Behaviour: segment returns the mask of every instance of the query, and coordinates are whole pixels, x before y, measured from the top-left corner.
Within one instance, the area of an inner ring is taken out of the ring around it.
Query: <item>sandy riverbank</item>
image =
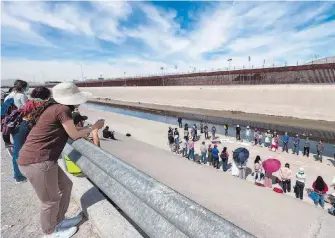
[[[89,120],[93,121],[102,118],[106,119],[106,124],[116,131],[123,134],[129,132],[136,139],[165,150],[169,150],[167,143],[167,129],[169,125],[164,123],[132,117],[110,112],[102,111],[82,106],[81,105],[80,110],[82,114],[88,116]],[[324,156],[323,163],[314,161],[312,154],[309,158],[304,157],[300,154],[299,156],[291,154],[292,153],[273,152],[263,147],[251,146],[251,144],[236,142],[234,138],[228,137],[229,141],[219,146],[219,149],[222,150],[223,146],[227,146],[230,152],[235,149],[242,146],[248,148],[251,154],[248,166],[253,169],[253,161],[256,155],[260,155],[262,159],[266,159],[269,156],[273,156],[279,159],[283,164],[287,162],[291,164],[291,168],[294,173],[298,171],[299,167],[304,167],[308,177],[307,182],[307,186],[311,187],[311,185],[318,175],[324,176],[325,181],[330,182],[335,173],[334,166],[335,162],[332,158]],[[196,142],[196,153],[199,153],[201,141],[203,141],[203,134],[200,141]],[[311,203],[310,199],[307,198],[306,201]],[[217,135],[221,138],[225,137],[222,135]],[[179,132],[183,133],[183,129]],[[171,126],[176,127],[176,125],[172,125]]]
[[[335,110],[331,110],[331,105],[335,105],[335,85],[234,85],[232,86],[186,86],[164,87],[112,87],[82,88],[82,90],[88,91],[93,93],[95,97],[108,97],[115,100],[156,104],[205,109],[224,111],[239,111],[249,113],[280,116],[285,117],[292,117],[304,119],[318,120],[335,121]]]
[[[167,142],[167,129],[169,125],[164,123],[103,111],[81,106],[79,111],[84,115],[88,115],[90,122],[100,118],[106,119],[106,125],[117,132],[116,136],[120,141],[103,140],[101,144],[103,149],[128,163],[200,204],[259,237],[269,237],[273,238],[302,236],[303,237],[312,237],[320,231],[320,237],[328,238],[334,224],[330,216],[320,208],[314,208],[311,200],[305,194],[304,202],[295,199],[293,192],[286,195],[279,195],[268,189],[259,187],[233,177],[229,172],[225,173],[221,170],[217,170],[209,166],[196,164],[170,152]],[[263,160],[270,156],[274,156],[284,163],[289,162],[294,173],[300,167],[304,167],[307,175],[307,187],[310,187],[316,176],[321,175],[329,183],[334,175],[334,169],[331,158],[324,157],[324,163],[316,162],[311,158],[278,152],[274,153],[263,147],[258,147],[245,143],[237,143],[231,136],[228,141],[218,147],[221,151],[223,146],[227,146],[230,153],[237,147],[247,147],[251,153],[248,167],[253,168],[252,164],[256,155],[260,155]],[[195,152],[199,154],[200,142],[204,139],[202,134],[202,139],[196,143]],[[132,137],[117,136],[128,132],[132,133]],[[296,213],[305,215],[300,219],[293,218]],[[248,180],[252,180],[252,176],[249,175]],[[318,229],[319,223],[324,225]],[[153,145],[154,149],[149,147]]]

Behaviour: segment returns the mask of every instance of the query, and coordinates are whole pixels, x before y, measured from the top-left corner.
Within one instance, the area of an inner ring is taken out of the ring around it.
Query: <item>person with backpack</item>
[[[29,91],[28,84],[26,81],[21,80],[17,80],[14,82],[14,86],[11,93],[5,98],[3,105],[1,105],[1,122],[7,116],[11,114],[14,110],[22,108],[24,104],[28,99],[26,93],[27,92]],[[3,133],[3,139],[5,143],[5,147],[7,148],[11,146],[12,146],[12,144],[10,140],[10,135],[4,135]]]
[[[225,173],[227,171],[228,159],[229,155],[227,151],[227,147],[224,147],[220,155],[220,157],[222,161],[222,168]]]
[[[20,118],[20,123],[13,132],[13,142],[14,140],[13,149],[13,160],[14,178],[17,183],[21,183],[26,182],[26,178],[22,175],[19,169],[17,164],[17,160],[19,156],[19,153],[25,142],[30,130],[29,123],[30,118],[30,114],[39,107],[51,96],[51,92],[48,88],[40,86],[35,88],[30,95],[31,99],[26,102],[21,109],[17,109],[23,113],[17,114]]]
[[[76,140],[86,136],[88,134],[97,129],[101,129],[104,125],[104,120],[99,120],[90,127],[82,128],[78,131],[73,121],[72,114],[76,106],[88,101],[92,94],[80,91],[74,83],[61,83],[53,87],[52,91],[53,99],[50,99],[31,113],[29,123],[32,127],[25,143],[20,151],[18,160],[19,168],[23,175],[28,179],[36,193],[41,203],[40,221],[45,238],[57,237],[68,238],[74,235],[77,230],[77,226],[82,219],[82,215],[69,219],[65,219],[65,214],[69,205],[72,187],[72,183],[63,170],[59,167],[57,162],[69,138]]]

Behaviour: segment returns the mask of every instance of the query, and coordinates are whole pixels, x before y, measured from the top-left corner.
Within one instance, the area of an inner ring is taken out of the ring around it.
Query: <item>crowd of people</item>
[[[178,128],[173,129],[169,126],[168,135],[168,139],[171,150],[185,158],[204,165],[208,164],[219,170],[221,167],[224,172],[230,170],[234,176],[246,179],[246,168],[247,160],[242,163],[237,163],[231,159],[229,164],[229,154],[226,147],[220,152],[218,146],[219,142],[216,136],[216,129],[214,125],[212,127],[212,135],[211,140],[207,145],[206,141],[210,139],[208,135],[208,125],[200,121],[200,133],[204,135],[205,141],[201,142],[199,157],[195,158],[195,141],[199,140],[201,136],[197,135],[197,127],[195,123],[190,129],[186,122],[184,126],[184,135],[181,142],[180,140]],[[291,170],[289,162],[279,169],[279,176],[275,178],[275,183],[273,187],[273,174],[265,171],[263,167],[261,158],[258,154],[255,159],[252,174],[254,183],[259,186],[274,188],[275,191],[283,193],[291,193],[292,179],[295,178],[294,193],[296,198],[303,200],[303,196],[307,177],[303,167],[301,167],[295,174]],[[324,181],[322,177],[318,176],[314,182],[311,189],[307,190],[309,196],[313,201],[316,207],[320,204],[323,209],[326,199],[333,207],[329,209],[329,213],[334,215],[335,197],[335,193],[326,197],[328,190],[328,186]],[[268,129],[264,136],[264,146],[270,150],[275,151],[279,149],[279,137],[275,130],[272,134]],[[255,129],[253,137],[249,126],[246,127],[245,137],[248,142],[259,146],[263,144],[262,136],[259,130]],[[292,154],[299,154],[300,137],[297,134],[292,141]],[[282,151],[288,152],[288,144],[290,140],[287,132],[282,139]],[[310,143],[308,136],[304,142],[303,155],[309,157]],[[322,141],[317,144],[317,155],[322,163],[322,156],[324,148]],[[236,140],[241,142],[241,128],[238,124],[236,127]],[[182,128],[182,119],[178,117],[179,128]],[[335,188],[335,176],[330,186]],[[228,125],[224,125],[225,135],[228,129]]]
[[[86,102],[92,94],[80,91],[74,83],[61,83],[52,88],[52,93],[48,88],[42,87],[36,87],[28,97],[29,86],[27,82],[20,80],[16,80],[12,91],[5,99],[1,107],[1,118],[2,138],[7,148],[12,152],[13,162],[14,178],[16,183],[22,183],[28,180],[34,189],[41,203],[40,218],[42,230],[46,237],[52,237],[67,238],[73,236],[77,230],[77,226],[82,219],[81,215],[68,219],[64,218],[69,205],[72,186],[72,182],[59,166],[57,162],[65,145],[69,138],[76,140],[80,138],[85,138],[100,147],[98,132],[104,125],[104,120],[99,120],[92,125],[85,126],[84,121],[88,118],[77,112],[78,105]],[[113,133],[108,133],[108,138],[113,138]],[[13,145],[11,142],[11,135],[13,139]]]

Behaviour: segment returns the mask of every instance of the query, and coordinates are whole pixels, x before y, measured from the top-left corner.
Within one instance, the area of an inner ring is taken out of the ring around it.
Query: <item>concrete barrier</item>
[[[90,143],[82,139],[74,142],[69,142],[63,152],[67,154],[98,187],[130,218],[150,237],[255,237],[249,233],[180,194],[133,167],[129,165],[110,154]]]

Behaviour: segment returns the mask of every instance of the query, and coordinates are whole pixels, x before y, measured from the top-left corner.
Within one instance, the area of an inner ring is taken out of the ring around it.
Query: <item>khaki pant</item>
[[[32,164],[25,166],[19,166],[20,170],[29,181],[33,187],[37,195],[41,202],[41,208],[40,215],[41,225],[42,229],[45,234],[49,234],[55,231],[55,226],[59,223],[65,218],[65,214],[67,210],[69,205],[71,192],[72,188],[72,182],[58,165],[57,161],[46,161],[40,163]]]

